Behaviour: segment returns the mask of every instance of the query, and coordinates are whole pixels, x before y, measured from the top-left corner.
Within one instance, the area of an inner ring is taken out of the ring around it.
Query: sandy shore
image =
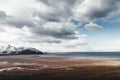
[[[14,56],[0,56],[0,80],[104,80],[120,80],[120,63],[119,59],[103,58],[89,58],[91,57],[72,58],[54,57],[47,57],[39,55],[18,55]]]
[[[54,57],[43,57],[35,55],[19,55],[17,56],[0,56],[0,72],[18,71],[20,72],[20,71],[24,72],[22,71],[39,71],[45,69],[62,69],[69,70],[74,68],[75,67],[79,67],[94,66],[118,66],[120,65],[120,61],[116,59],[104,58],[70,58]]]

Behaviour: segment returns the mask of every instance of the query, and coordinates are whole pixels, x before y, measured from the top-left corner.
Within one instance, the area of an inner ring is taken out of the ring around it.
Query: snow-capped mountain
[[[42,54],[44,53],[34,48],[30,48],[20,47],[16,47],[9,45],[5,46],[2,46],[0,49],[0,53],[1,55],[10,54],[8,55],[12,54],[10,55],[19,54]]]

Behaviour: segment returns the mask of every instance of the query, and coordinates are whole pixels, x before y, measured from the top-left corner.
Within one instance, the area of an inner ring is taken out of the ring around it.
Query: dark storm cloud
[[[43,3],[44,4],[48,7],[52,8],[53,9],[46,11],[48,12],[41,13],[43,12],[38,12],[38,14],[36,15],[38,15],[42,18],[49,21],[58,22],[62,22],[66,21],[73,16],[72,10],[76,4],[76,3],[80,2],[79,3],[83,1],[84,0],[38,0],[38,1]]]
[[[66,8],[66,7],[70,7],[75,4],[74,3],[76,3],[76,1],[82,1],[82,0],[61,0],[59,1],[59,0],[36,0],[45,3],[47,5],[55,7],[54,6],[57,6],[57,7],[60,6],[60,7],[62,6],[62,7],[67,6],[65,7]],[[61,5],[61,6],[60,6]]]
[[[53,43],[60,44],[61,42],[61,40],[57,39],[51,39],[47,38],[49,39],[45,39],[35,38],[33,40],[33,36],[32,38],[28,39],[27,38],[27,42],[32,43],[38,43],[36,44],[41,43]],[[25,41],[26,43],[26,40],[23,39],[22,41],[24,42]]]
[[[17,18],[13,16],[9,15],[3,11],[0,11],[0,15],[1,23],[4,24],[11,25],[12,28],[12,26],[17,28],[21,28],[25,26],[31,27],[35,26],[32,20],[28,18],[29,19],[23,18],[25,17]]]
[[[119,3],[120,1],[120,0],[115,0],[117,1],[113,0],[102,0],[100,4],[101,4],[101,8],[97,7],[99,8],[95,8],[95,7],[91,9],[90,16],[92,19],[105,17],[109,15],[110,13],[118,9],[118,7],[117,3]]]
[[[7,16],[5,12],[4,11],[0,11],[0,19],[5,19]]]
[[[47,24],[40,27],[38,27],[30,30],[32,31],[32,32],[38,35],[47,36],[49,36],[60,39],[74,39],[79,38],[75,35],[77,34],[74,32],[78,30],[74,30],[76,29],[71,26],[73,25],[60,23],[56,22],[58,23],[54,22],[50,22],[52,23],[47,23]]]
[[[109,16],[109,14],[115,11],[118,11],[119,6],[120,2],[120,0],[96,0],[98,1],[94,0],[85,0],[82,4],[77,6],[76,9],[75,13],[76,11],[75,15],[77,19],[78,17],[81,21],[83,19],[86,20],[90,20],[88,21],[92,20],[105,17]]]
[[[60,17],[57,15],[59,14],[53,13],[54,14],[50,13],[46,13],[48,14],[38,12],[34,12],[33,16],[38,16],[38,17],[43,19],[47,21],[56,22],[61,22]]]
[[[53,43],[60,44],[61,42],[61,40],[44,40],[44,42],[49,43]]]
[[[8,24],[18,28],[21,28],[25,26],[30,27],[35,27],[34,23],[32,23],[34,22],[29,19],[18,19],[12,18],[10,19],[9,19],[6,21],[7,23]]]

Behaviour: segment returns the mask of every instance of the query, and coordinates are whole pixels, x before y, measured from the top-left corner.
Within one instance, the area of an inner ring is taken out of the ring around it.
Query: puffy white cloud
[[[89,23],[84,26],[86,28],[84,29],[91,30],[101,30],[103,27],[95,23],[91,22]]]

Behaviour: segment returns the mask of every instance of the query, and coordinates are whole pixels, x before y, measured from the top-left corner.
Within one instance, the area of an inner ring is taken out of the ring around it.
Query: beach
[[[55,80],[58,80],[65,76],[66,76],[65,79],[67,79],[73,76],[77,75],[76,77],[73,77],[73,79],[75,78],[76,80],[81,78],[80,76],[84,75],[85,76],[89,76],[89,73],[95,73],[92,76],[98,75],[94,72],[99,71],[99,72],[101,71],[103,72],[109,69],[112,70],[120,69],[120,61],[118,59],[104,58],[91,58],[87,57],[79,58],[74,58],[56,57],[49,57],[34,55],[17,55],[15,56],[0,56],[0,80],[12,80],[25,79],[25,78],[29,80],[49,80],[55,77],[58,78]],[[58,74],[58,77],[54,76]],[[34,79],[33,79],[29,77],[34,77]],[[86,77],[82,79],[83,80],[85,80]],[[44,76],[40,76],[43,75],[44,73]],[[65,73],[65,75],[62,74]],[[52,76],[52,77],[50,76],[51,74]],[[60,75],[61,73],[61,77]],[[72,76],[70,76],[71,74]],[[79,78],[78,76],[79,74]],[[88,78],[87,80],[89,80]],[[76,74],[73,74],[74,73]],[[46,75],[48,76],[45,76]]]
[[[19,69],[24,71],[29,70],[40,70],[48,68],[54,68],[52,69],[56,68],[61,69],[63,68],[68,69],[72,67],[76,67],[89,66],[119,66],[120,64],[118,60],[117,59],[105,58],[91,58],[87,57],[79,58],[74,58],[70,57],[72,58],[58,57],[46,57],[34,55],[20,55],[16,56],[0,56],[0,66],[1,70],[0,68],[1,72],[2,72],[1,68],[2,69],[6,68],[19,67]]]

